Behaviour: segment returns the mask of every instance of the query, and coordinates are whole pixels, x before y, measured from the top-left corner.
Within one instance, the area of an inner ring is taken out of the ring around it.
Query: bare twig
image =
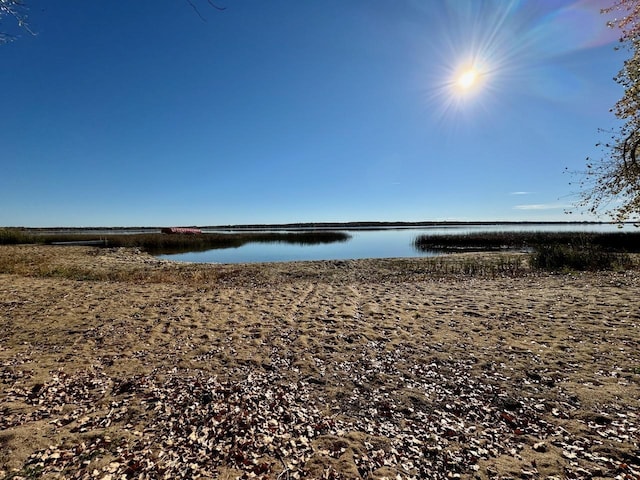
[[[193,2],[192,0],[186,0],[187,2],[193,9],[202,21],[206,23],[207,21],[205,17],[203,16],[198,8]],[[223,11],[227,8],[225,7],[221,7],[215,4],[210,0],[207,0],[207,3],[212,7],[218,10],[219,11]]]
[[[204,18],[195,4],[190,0],[186,0],[187,2],[193,9],[200,18],[202,21],[206,23],[206,19]]]
[[[210,0],[207,0],[209,4],[210,5],[214,8],[220,11],[222,11],[226,10],[226,7],[221,7],[215,4]]]

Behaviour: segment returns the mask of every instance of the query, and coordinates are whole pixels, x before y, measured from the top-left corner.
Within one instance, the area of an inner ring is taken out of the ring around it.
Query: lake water
[[[494,231],[575,231],[604,232],[619,231],[618,225],[604,224],[497,224],[493,225],[477,225],[375,230],[349,229],[335,230],[347,233],[352,236],[348,241],[327,244],[307,245],[298,245],[286,243],[250,243],[237,248],[216,249],[205,251],[166,255],[159,255],[159,258],[175,261],[207,263],[242,263],[320,260],[345,260],[350,259],[420,257],[437,255],[433,252],[422,252],[414,248],[413,243],[417,236],[428,234],[432,235]],[[632,231],[635,227],[626,224],[623,230]]]

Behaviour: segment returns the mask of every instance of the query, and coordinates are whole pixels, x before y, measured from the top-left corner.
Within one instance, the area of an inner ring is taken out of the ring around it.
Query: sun
[[[458,69],[453,77],[452,82],[455,93],[459,96],[466,96],[477,93],[483,86],[486,80],[484,73],[478,66],[468,66],[463,68]]]
[[[479,81],[479,72],[474,68],[469,68],[461,73],[458,78],[456,82],[457,87],[463,90],[468,90],[478,85]]]

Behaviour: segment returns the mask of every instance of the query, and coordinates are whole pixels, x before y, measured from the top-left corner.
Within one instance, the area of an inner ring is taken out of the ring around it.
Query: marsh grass
[[[531,268],[555,271],[569,270],[623,270],[634,266],[633,260],[628,254],[640,252],[640,232],[616,232],[604,233],[582,232],[484,232],[480,233],[457,235],[423,236],[417,237],[414,243],[416,249],[446,252],[463,251],[511,251],[518,250],[531,252]]]
[[[512,231],[508,232],[484,232],[465,234],[441,235],[423,235],[416,238],[413,245],[419,250],[454,251],[487,251],[516,250],[520,249],[529,250],[539,246],[559,244],[581,247],[587,245],[614,252],[640,253],[640,232],[610,232],[606,233],[584,232],[525,232]]]
[[[111,247],[136,247],[152,254],[168,254],[226,248],[237,248],[249,243],[285,243],[301,245],[308,245],[346,241],[351,237],[343,232],[322,231],[292,232],[228,233],[230,234],[208,233],[198,235],[180,234],[145,233],[141,234],[111,234],[100,236],[81,233],[33,234],[17,229],[0,229],[0,244],[50,244],[91,242],[98,240],[104,242],[104,246]]]
[[[26,233],[19,229],[13,228],[0,228],[0,244],[5,245],[33,243],[33,235]]]

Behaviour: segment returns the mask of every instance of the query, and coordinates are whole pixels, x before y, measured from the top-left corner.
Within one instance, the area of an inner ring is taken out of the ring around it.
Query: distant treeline
[[[75,233],[35,234],[21,229],[5,228],[0,230],[0,244],[87,244],[99,241],[103,246],[114,247],[136,247],[153,254],[164,254],[210,250],[211,249],[239,247],[248,243],[271,243],[278,242],[302,245],[307,245],[347,241],[351,236],[342,232],[314,231],[294,232],[234,233],[207,233],[199,235],[150,233],[118,234],[109,234],[101,236],[85,233]]]
[[[430,227],[486,226],[505,225],[515,226],[548,225],[590,225],[611,224],[607,222],[564,222],[560,221],[544,222],[510,221],[420,221],[413,222],[399,221],[358,221],[356,222],[306,222],[275,224],[235,224],[204,226],[187,226],[207,231],[231,231],[264,230],[272,231],[277,230],[337,230],[360,229],[415,228]],[[155,233],[160,231],[162,227],[141,227],[112,227],[11,227],[20,230],[33,233],[59,233],[63,232],[74,233],[80,233],[88,231]]]
[[[326,222],[304,223],[265,224],[230,225],[199,227],[206,230],[228,230],[232,231],[249,230],[278,230],[313,229],[324,230],[331,229],[335,230],[362,229],[369,229],[373,230],[395,228],[449,227],[466,226],[520,225],[524,226],[531,225],[565,225],[569,224],[582,225],[602,224],[602,222],[511,222],[481,221],[477,222],[461,221],[419,221],[415,222],[397,221],[392,222],[388,221],[361,221],[357,222]]]

